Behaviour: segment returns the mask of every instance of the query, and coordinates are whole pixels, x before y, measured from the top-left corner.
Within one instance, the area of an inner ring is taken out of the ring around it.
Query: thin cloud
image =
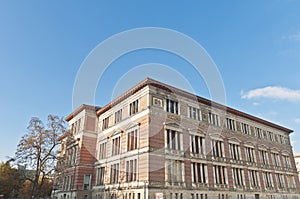
[[[297,118],[295,119],[294,120],[295,123],[300,123],[300,118]]]
[[[300,101],[300,90],[295,90],[283,87],[273,86],[267,86],[269,87],[260,88],[248,91],[249,92],[242,92],[241,95],[242,99],[253,99],[264,98],[280,100],[295,101]]]
[[[299,33],[289,35],[288,38],[289,40],[294,41],[300,41],[300,32],[297,32]]]

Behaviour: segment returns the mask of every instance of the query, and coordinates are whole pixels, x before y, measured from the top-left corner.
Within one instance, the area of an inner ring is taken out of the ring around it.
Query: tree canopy
[[[27,171],[31,170],[33,172],[25,172],[24,176],[27,182],[31,182],[31,185],[26,185],[31,187],[31,198],[39,197],[39,193],[41,193],[42,188],[49,178],[55,168],[56,163],[57,159],[57,148],[59,144],[57,138],[66,132],[65,122],[64,122],[63,118],[53,115],[48,116],[46,127],[43,123],[39,118],[35,117],[31,119],[27,128],[27,132],[21,139],[17,147],[16,155],[16,159],[17,163],[24,166]]]

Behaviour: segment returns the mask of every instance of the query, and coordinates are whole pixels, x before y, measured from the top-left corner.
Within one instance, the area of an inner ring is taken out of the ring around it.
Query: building
[[[113,198],[136,199],[212,199],[258,199],[262,198],[275,199],[299,199],[300,186],[289,136],[292,130],[200,97],[157,81],[147,78],[102,108],[85,105],[81,106],[65,118],[69,123],[69,131],[59,138],[61,145],[59,152],[61,160],[57,168],[57,179],[55,189],[55,197],[61,199],[94,199]]]
[[[300,153],[295,153],[294,156],[297,170],[299,177],[300,179]]]

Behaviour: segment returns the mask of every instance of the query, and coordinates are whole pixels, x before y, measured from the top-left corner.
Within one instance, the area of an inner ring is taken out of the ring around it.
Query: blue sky
[[[81,64],[91,51],[100,43],[114,34],[134,28],[151,27],[160,27],[172,29],[187,35],[203,46],[216,64],[223,79],[227,97],[226,104],[232,107],[263,118],[295,130],[291,137],[295,151],[300,151],[300,52],[300,1],[295,0],[237,1],[186,1],[180,4],[173,1],[60,1],[8,1],[0,1],[0,89],[1,93],[0,114],[2,141],[0,145],[0,161],[6,160],[6,156],[12,156],[21,136],[25,134],[27,125],[31,117],[37,116],[43,119],[50,113],[66,117],[72,110],[72,95],[74,82]],[[123,91],[148,76],[182,88],[182,81],[178,80],[179,76],[186,80],[198,95],[210,98],[204,81],[190,64],[176,55],[164,51],[148,49],[129,53],[119,58],[106,70],[99,83],[96,95],[96,104],[101,106]],[[155,66],[151,67],[146,63],[158,63],[169,67]],[[127,77],[127,84],[121,84],[121,80]]]

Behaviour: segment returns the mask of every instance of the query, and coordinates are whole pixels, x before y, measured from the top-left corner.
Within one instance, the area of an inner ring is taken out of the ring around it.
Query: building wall
[[[279,129],[274,125],[268,125],[250,119],[240,114],[235,114],[219,108],[213,108],[205,103],[199,103],[198,99],[185,94],[178,94],[178,91],[155,85],[148,85],[134,92],[126,91],[131,94],[126,97],[120,97],[110,104],[97,112],[98,116],[92,111],[78,113],[70,122],[70,128],[77,121],[79,117],[84,118],[84,130],[80,133],[76,133],[74,138],[80,139],[76,166],[71,167],[67,172],[71,173],[75,171],[75,182],[79,199],[87,193],[88,197],[97,198],[156,198],[162,194],[166,198],[216,198],[221,199],[236,198],[240,199],[249,198],[254,198],[258,195],[262,198],[287,198],[296,199],[299,195],[300,186],[289,138],[289,132]],[[91,174],[91,185],[88,191],[82,190],[85,174]],[[251,179],[250,172],[257,173],[257,186],[251,185]],[[128,180],[132,175],[128,172],[130,168],[135,168],[137,174],[134,180]],[[256,159],[250,162],[247,154],[250,148]],[[200,177],[199,171],[205,174],[204,182]],[[201,139],[203,143],[196,146],[195,143]],[[219,157],[214,156],[222,151],[223,156]],[[130,143],[138,143],[131,149]],[[120,152],[115,151],[116,145],[120,148]],[[100,174],[101,168],[105,168],[102,176]],[[114,175],[115,170],[112,168],[117,168],[118,175]],[[215,177],[224,172],[219,179]],[[261,162],[264,157],[268,162]],[[129,166],[135,164],[133,160],[137,161],[136,166]],[[135,134],[137,139],[129,136]],[[282,182],[285,187],[279,187]],[[61,191],[61,196],[67,191]],[[62,154],[67,155],[64,149]],[[240,175],[242,179],[236,180]],[[238,154],[239,158],[233,158]],[[280,165],[274,165],[276,161]],[[266,182],[270,180],[269,186]],[[77,171],[73,170],[77,167]]]

